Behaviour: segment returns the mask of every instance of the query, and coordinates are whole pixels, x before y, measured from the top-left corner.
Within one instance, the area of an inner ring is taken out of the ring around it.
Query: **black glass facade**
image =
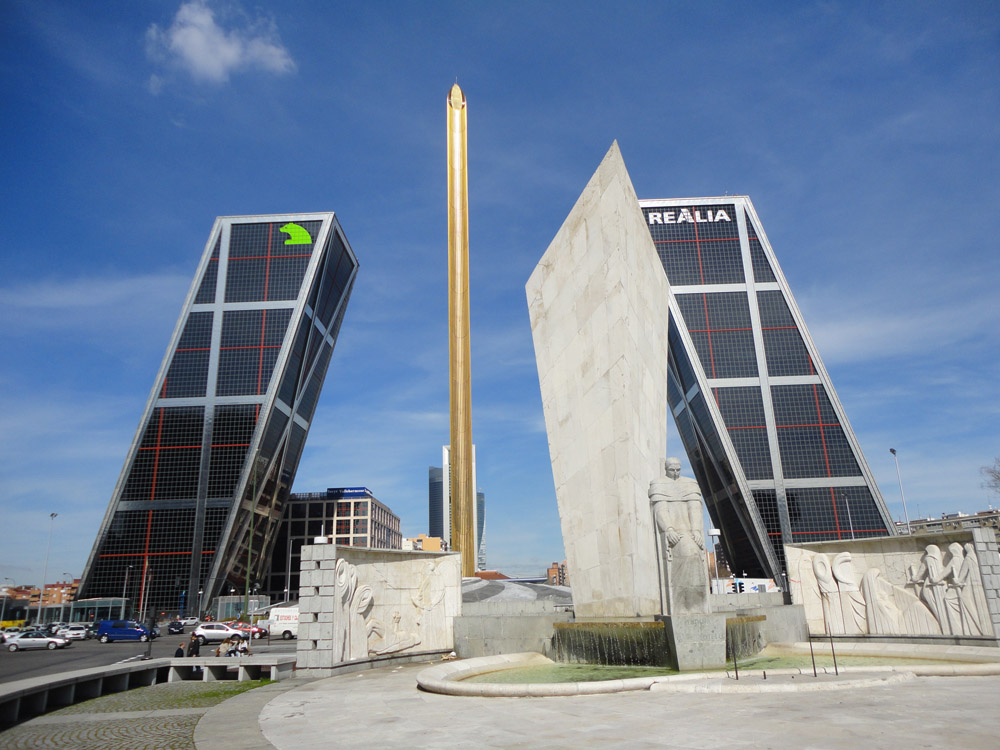
[[[333,213],[272,216],[224,217],[217,219],[137,433],[79,586],[81,597],[120,596],[127,579],[134,606],[152,612],[201,612],[226,584],[242,589],[245,580],[262,584],[284,508],[359,265]]]
[[[669,337],[668,399],[682,441],[714,522],[722,530],[725,555],[736,569],[749,575],[780,578],[784,566],[783,543],[886,535],[893,533],[890,517],[848,423],[748,197],[639,201],[671,287]]]

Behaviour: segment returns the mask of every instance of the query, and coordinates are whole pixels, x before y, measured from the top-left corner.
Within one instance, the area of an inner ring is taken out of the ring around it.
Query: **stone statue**
[[[337,559],[335,567],[335,589],[336,605],[334,615],[333,640],[334,663],[364,658],[368,655],[368,645],[369,627],[366,621],[366,615],[370,611],[373,600],[373,588],[369,585],[359,585],[357,568],[343,559]]]
[[[948,572],[943,565],[941,550],[937,545],[931,544],[925,547],[925,553],[921,558],[919,566],[911,566],[909,573],[909,582],[914,585],[919,597],[924,601],[938,623],[942,633],[948,635],[952,633],[946,610],[945,597],[947,586],[946,576]]]
[[[858,586],[853,568],[851,554],[848,550],[834,556],[831,568],[838,585],[845,634],[862,634],[867,632],[867,625],[865,601]]]
[[[958,634],[975,636],[982,635],[982,630],[979,625],[977,608],[970,576],[977,563],[973,543],[967,543],[964,547],[958,543],[949,544],[951,556],[948,573],[952,579],[946,601],[953,631]]]
[[[822,553],[817,553],[812,560],[813,571],[820,593],[824,625],[827,633],[833,635],[842,635],[844,631],[844,624],[839,589],[835,580],[828,556]]]
[[[680,476],[680,461],[676,458],[667,458],[664,463],[664,475],[651,481],[648,492],[658,534],[661,541],[661,563],[664,574],[668,615],[710,613],[707,562],[704,546],[702,495],[696,480]]]

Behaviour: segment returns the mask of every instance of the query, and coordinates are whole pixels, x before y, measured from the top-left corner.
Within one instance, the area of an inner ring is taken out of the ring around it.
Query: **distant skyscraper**
[[[135,604],[155,610],[200,612],[227,584],[241,590],[248,576],[253,583],[262,581],[287,495],[292,484],[359,264],[333,212],[263,216],[220,217],[216,220],[84,572],[80,597],[120,596],[126,575],[137,584]]]
[[[748,197],[639,201],[670,285],[668,400],[686,452],[703,492],[714,523],[723,530],[722,543],[733,570],[752,576],[778,576],[784,566],[783,544],[893,534],[891,519],[842,406]]]
[[[451,549],[451,518],[452,508],[450,494],[450,446],[442,446],[442,468],[429,467],[429,536],[439,536],[446,541]],[[473,527],[475,534],[475,555],[474,564],[477,569],[484,569],[485,549],[483,542],[484,529],[485,495],[479,492],[473,508]],[[472,445],[472,476],[474,484],[476,477],[476,447]]]
[[[428,467],[428,536],[437,537],[447,539],[449,535],[445,532],[445,528],[450,528],[450,514],[444,503],[444,499],[442,475],[442,469],[438,467]]]
[[[486,509],[485,493],[481,490],[477,491],[476,514],[476,538],[477,560],[477,570],[486,570],[485,522]]]

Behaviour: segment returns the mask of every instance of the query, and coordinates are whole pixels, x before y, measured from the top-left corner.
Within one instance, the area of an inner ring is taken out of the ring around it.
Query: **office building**
[[[485,494],[480,488],[476,495],[476,504],[475,508],[476,516],[476,545],[477,557],[476,570],[486,570],[485,522],[486,508]]]
[[[443,498],[444,494],[442,475],[442,469],[438,467],[428,467],[428,536],[444,539],[450,537],[450,532],[446,535],[445,528],[450,529],[450,509],[445,506]]]
[[[749,198],[734,196],[719,198],[641,200],[640,205],[670,285],[668,401],[692,469],[702,489],[713,523],[722,530],[722,547],[734,570],[755,577],[782,579],[784,543],[882,536],[895,533],[891,518],[817,350]]]
[[[391,549],[402,549],[400,519],[368,489],[363,487],[330,488],[323,492],[290,494],[286,503],[265,577],[264,590],[271,598],[279,601],[297,597],[299,587],[300,551],[303,544],[312,544],[317,537],[325,537],[337,545]]]
[[[139,611],[202,612],[216,595],[262,582],[359,265],[334,213],[222,217],[215,221],[85,569],[80,597],[126,596]]]
[[[442,446],[442,467],[428,467],[428,535],[442,538],[448,549],[452,549],[451,528],[450,463],[450,446]],[[473,527],[475,532],[476,570],[485,568],[485,495],[479,489],[474,507]],[[472,445],[472,484],[476,487],[476,446]]]

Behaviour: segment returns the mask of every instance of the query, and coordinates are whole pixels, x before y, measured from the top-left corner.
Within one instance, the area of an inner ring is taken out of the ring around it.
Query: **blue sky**
[[[910,516],[981,510],[995,500],[982,488],[979,468],[1000,454],[999,247],[991,229],[1000,202],[1000,8],[994,3],[620,3],[402,3],[72,2],[7,0],[0,15],[0,125],[3,142],[0,309],[0,511],[4,529],[0,575],[21,582],[40,582],[53,511],[49,580],[81,573],[213,220],[218,215],[335,210],[362,264],[294,489],[366,485],[400,516],[407,536],[426,530],[426,476],[448,438],[445,96],[456,77],[468,96],[474,436],[480,485],[487,493],[487,562],[508,572],[536,572],[563,555],[524,292],[527,278],[612,141],[617,139],[640,198],[749,194],[754,203],[892,513],[903,516],[890,446],[897,448]]]

